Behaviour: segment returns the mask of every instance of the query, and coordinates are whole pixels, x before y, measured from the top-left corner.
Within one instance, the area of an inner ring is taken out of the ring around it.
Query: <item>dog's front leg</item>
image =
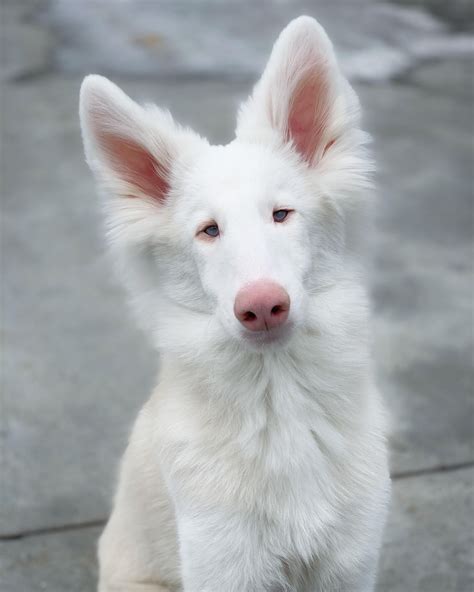
[[[258,535],[258,525],[235,514],[230,515],[224,512],[195,509],[192,513],[188,512],[178,517],[178,523],[184,592],[253,592],[277,589],[283,580],[283,575],[277,558],[273,556],[271,550],[265,547]]]

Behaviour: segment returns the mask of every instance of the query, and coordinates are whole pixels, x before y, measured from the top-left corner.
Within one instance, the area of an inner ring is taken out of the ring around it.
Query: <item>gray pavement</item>
[[[95,542],[109,508],[117,467],[133,418],[151,388],[158,363],[152,350],[130,320],[122,291],[113,276],[102,245],[99,214],[91,177],[84,163],[77,119],[77,96],[81,78],[92,59],[103,60],[101,72],[115,71],[114,80],[136,99],[156,101],[218,143],[231,138],[237,102],[248,94],[254,71],[250,48],[241,59],[234,47],[239,75],[225,62],[206,62],[206,71],[183,54],[169,71],[146,69],[152,61],[149,55],[137,73],[127,60],[109,69],[109,54],[78,30],[86,14],[99,15],[107,32],[111,3],[88,2],[83,12],[78,3],[5,0],[3,10],[2,43],[10,48],[3,69],[1,136],[2,176],[2,357],[0,525],[0,589],[5,592],[93,590],[96,575]],[[375,318],[374,345],[379,381],[392,415],[391,446],[395,493],[381,564],[379,591],[469,592],[474,588],[473,493],[473,350],[472,63],[466,56],[466,33],[451,35],[449,27],[425,13],[416,18],[410,13],[419,33],[423,22],[427,38],[450,37],[442,52],[383,75],[376,85],[368,84],[358,69],[351,72],[365,109],[366,126],[374,135],[374,148],[379,166],[379,207],[372,276]],[[322,12],[341,37],[347,24],[338,22],[344,9],[355,23],[345,47],[364,53],[363,39],[375,26],[366,9],[377,3],[358,0],[359,17],[351,3],[339,0]],[[160,42],[150,36],[152,4],[147,4],[148,26],[131,18],[132,41],[140,33],[153,54],[159,52]],[[301,4],[280,3],[276,15],[268,16],[269,30],[304,10]],[[169,45],[183,31],[179,12],[166,2],[159,5],[171,28]],[[270,47],[266,32],[260,40],[255,27],[247,36],[257,62]],[[120,43],[126,43],[126,13],[118,13]],[[237,40],[244,29],[243,15],[232,10]],[[390,5],[391,22],[411,23]],[[216,3],[200,2],[204,16]],[[390,44],[398,51],[402,46],[394,36]]]

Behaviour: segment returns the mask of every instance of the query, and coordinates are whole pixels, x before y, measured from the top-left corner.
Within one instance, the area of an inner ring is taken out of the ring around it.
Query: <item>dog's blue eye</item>
[[[217,225],[210,225],[204,229],[203,228],[203,232],[209,236],[214,238],[218,236],[219,236],[219,229]]]
[[[286,219],[290,212],[290,210],[285,209],[281,209],[273,212],[273,217],[274,221],[280,223],[284,221]]]

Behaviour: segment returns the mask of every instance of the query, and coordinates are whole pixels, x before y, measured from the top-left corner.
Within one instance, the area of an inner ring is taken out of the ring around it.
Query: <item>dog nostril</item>
[[[252,321],[256,319],[256,314],[251,311],[246,311],[248,312],[244,313],[243,318],[244,321]]]
[[[290,299],[288,294],[284,288],[273,282],[265,280],[261,280],[249,284],[245,286],[237,293],[234,303],[234,314],[236,318],[247,330],[255,332],[269,331],[286,323],[289,315],[290,303]]]

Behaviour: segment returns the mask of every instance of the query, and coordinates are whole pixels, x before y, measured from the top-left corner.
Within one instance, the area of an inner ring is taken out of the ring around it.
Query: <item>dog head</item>
[[[256,350],[287,346],[295,337],[315,330],[328,310],[321,300],[324,291],[345,281],[355,259],[356,245],[354,225],[369,188],[370,161],[364,148],[366,136],[359,128],[359,108],[356,96],[339,69],[332,45],[321,26],[310,17],[300,17],[288,25],[278,38],[266,68],[253,93],[240,109],[235,139],[227,146],[213,146],[190,130],[179,127],[168,113],[154,106],[139,106],[107,79],[89,75],[82,84],[80,114],[87,159],[102,190],[109,241],[131,293],[143,325],[152,330],[159,348],[195,352],[208,346],[221,347],[232,342],[234,347]]]

